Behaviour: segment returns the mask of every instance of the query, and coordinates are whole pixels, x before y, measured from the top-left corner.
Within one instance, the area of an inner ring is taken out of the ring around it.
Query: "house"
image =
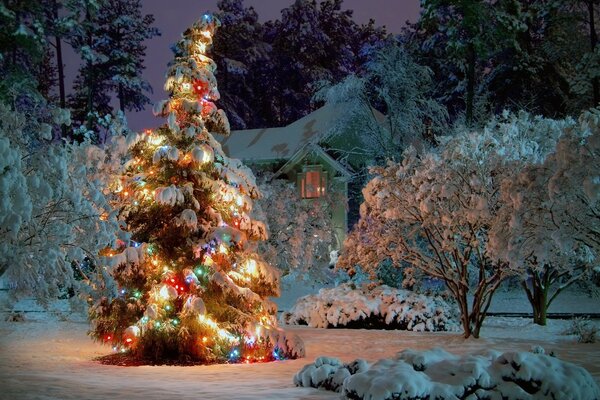
[[[345,110],[343,106],[327,105],[284,127],[232,131],[230,136],[219,138],[226,154],[231,157],[240,159],[254,171],[267,170],[274,173],[273,179],[286,179],[296,184],[299,196],[307,201],[329,194],[341,194],[344,200],[348,200],[348,187],[354,175],[354,170],[362,160],[337,157],[336,154],[344,154],[344,150],[350,151],[358,142],[354,134],[332,137],[329,133],[340,121]],[[336,240],[339,248],[345,239],[348,228],[348,210],[347,201],[339,201],[332,211],[332,219]],[[384,119],[383,115],[375,111],[379,121]],[[334,152],[330,149],[335,147],[338,151]]]

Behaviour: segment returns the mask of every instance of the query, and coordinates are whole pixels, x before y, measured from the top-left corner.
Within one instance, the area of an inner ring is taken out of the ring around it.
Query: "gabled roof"
[[[342,178],[347,179],[351,178],[352,174],[348,169],[330,156],[319,146],[313,143],[309,143],[305,145],[298,151],[275,173],[271,179],[276,179],[281,174],[287,173],[291,170],[307,156],[313,154],[322,159],[336,171],[339,173]]]
[[[232,157],[246,161],[255,162],[283,159],[287,160],[291,158],[308,143],[316,143],[334,127],[345,111],[345,107],[340,105],[336,106],[326,105],[285,127],[258,129],[234,131],[227,137],[217,138],[221,143],[226,154]]]

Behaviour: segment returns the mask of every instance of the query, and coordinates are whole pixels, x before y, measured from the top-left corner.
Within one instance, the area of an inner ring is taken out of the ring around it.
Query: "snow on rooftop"
[[[290,159],[300,148],[309,143],[316,143],[333,128],[343,115],[346,108],[342,105],[327,105],[284,127],[232,131],[228,137],[216,137],[221,143],[225,152],[231,157],[249,161],[262,161],[284,159]]]

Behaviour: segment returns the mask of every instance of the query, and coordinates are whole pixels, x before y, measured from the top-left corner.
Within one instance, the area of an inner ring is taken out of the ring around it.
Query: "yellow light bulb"
[[[257,269],[257,265],[255,260],[251,259],[250,259],[246,261],[245,266],[245,272],[250,275],[256,275]]]
[[[164,137],[156,135],[152,135],[149,140],[149,142],[153,145],[159,145],[164,142]]]

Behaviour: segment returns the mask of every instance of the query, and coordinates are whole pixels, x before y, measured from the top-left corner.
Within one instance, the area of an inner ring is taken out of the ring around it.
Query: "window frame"
[[[328,191],[328,171],[324,170],[322,166],[323,165],[315,164],[313,165],[307,165],[303,166],[302,171],[297,174],[297,186],[300,197],[305,200],[317,199],[326,196]],[[310,173],[315,173],[315,172],[319,174],[319,186],[314,190],[309,193],[312,194],[317,194],[309,196],[306,189],[307,174]]]

